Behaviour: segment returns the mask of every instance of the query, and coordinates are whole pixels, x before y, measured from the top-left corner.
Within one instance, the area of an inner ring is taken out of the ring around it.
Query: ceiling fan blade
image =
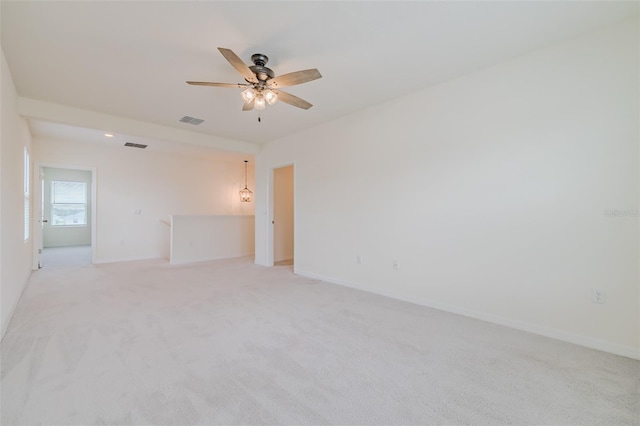
[[[256,83],[258,82],[254,73],[247,66],[232,50],[224,48],[217,48],[220,52],[227,60],[246,80],[250,82]]]
[[[237,83],[239,84],[229,83],[223,83],[207,82],[187,81],[186,83],[191,85],[208,86],[219,87],[240,88],[248,87],[251,85],[249,84],[243,84]]]
[[[276,90],[278,91],[274,91],[277,95],[279,100],[290,105],[307,110],[313,106],[312,104],[296,96],[290,94],[280,90]]]
[[[316,69],[307,69],[309,70],[304,70],[290,73],[279,76],[272,79],[269,79],[267,83],[269,87],[274,88],[285,87],[300,84],[318,79],[322,77],[321,73]]]
[[[242,111],[249,111],[254,109],[255,98],[248,103],[244,103],[243,106]]]

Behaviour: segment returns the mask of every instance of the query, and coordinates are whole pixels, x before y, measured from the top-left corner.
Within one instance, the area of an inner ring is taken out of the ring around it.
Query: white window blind
[[[57,181],[52,181],[51,194],[51,212],[52,226],[87,226],[87,184],[83,182]]]

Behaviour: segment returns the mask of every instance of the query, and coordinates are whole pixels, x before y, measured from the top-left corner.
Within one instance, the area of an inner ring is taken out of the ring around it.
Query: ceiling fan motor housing
[[[268,58],[265,54],[256,53],[251,56],[251,60],[255,65],[249,67],[256,76],[259,81],[263,82],[271,78],[274,78],[275,76],[274,72],[269,68],[265,66],[268,62]]]

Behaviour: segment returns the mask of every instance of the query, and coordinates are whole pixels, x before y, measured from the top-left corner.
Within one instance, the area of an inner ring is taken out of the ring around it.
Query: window
[[[84,182],[52,181],[51,196],[51,226],[87,226],[87,184]]]
[[[28,240],[30,236],[30,158],[29,153],[27,147],[24,147],[24,166],[23,170],[24,172],[23,179],[24,189],[23,187],[24,199],[24,241]]]

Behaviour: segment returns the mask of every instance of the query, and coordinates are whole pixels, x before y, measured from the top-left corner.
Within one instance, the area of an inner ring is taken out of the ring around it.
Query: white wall
[[[32,259],[32,238],[24,241],[23,226],[24,220],[23,209],[24,199],[23,180],[24,146],[31,150],[31,137],[25,121],[18,114],[18,97],[6,59],[2,51],[2,62],[0,72],[0,84],[1,100],[0,121],[1,125],[0,136],[0,264],[0,331],[3,336],[31,271]]]
[[[274,262],[294,259],[294,253],[294,166],[286,166],[274,170],[274,230]]]
[[[410,301],[468,315],[632,357],[639,357],[639,221],[635,210],[613,218],[604,212],[613,209],[639,209],[639,171],[638,21],[631,21],[540,50],[403,98],[266,145],[256,160],[256,263],[267,264],[269,245],[269,193],[271,168],[296,162],[296,272]],[[597,288],[606,291],[606,304],[592,304],[591,290]],[[399,261],[399,270],[393,270],[393,260]],[[356,256],[362,255],[363,264],[356,264]]]
[[[91,171],[83,170],[63,169],[47,167],[43,167],[44,177],[44,209],[43,207],[44,218],[48,220],[43,226],[43,247],[57,247],[72,246],[91,245]],[[87,191],[87,195],[86,224],[78,226],[54,226],[51,214],[51,195],[52,181],[59,181],[82,182],[86,183]]]
[[[215,216],[171,215],[171,240],[170,263],[175,264],[234,258],[254,255],[255,235],[254,231],[255,221],[253,216],[244,215],[234,216]]]
[[[250,215],[254,214],[253,203],[241,203],[238,191],[244,187],[244,162],[233,163],[217,160],[213,157],[195,157],[176,155],[154,150],[151,146],[146,149],[127,148],[118,143],[94,143],[45,139],[34,137],[34,153],[37,161],[58,167],[79,168],[96,167],[96,262],[102,262],[167,257],[169,245],[169,229],[166,223],[172,214],[205,215]],[[253,169],[249,168],[249,185],[253,188]]]

